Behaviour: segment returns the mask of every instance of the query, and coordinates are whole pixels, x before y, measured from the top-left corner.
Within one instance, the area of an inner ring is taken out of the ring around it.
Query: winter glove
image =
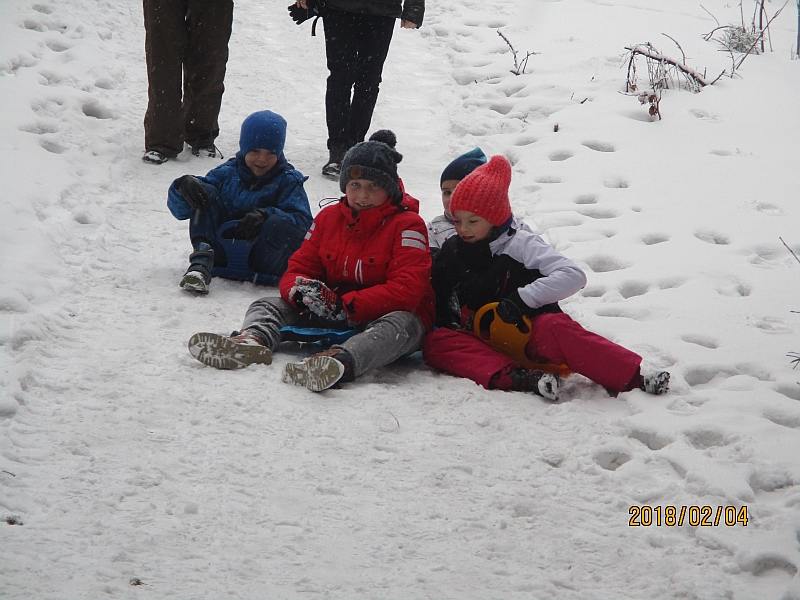
[[[200,211],[208,210],[209,206],[209,197],[204,185],[199,179],[191,175],[183,175],[175,181],[176,188],[181,195],[189,204],[193,208]]]
[[[347,316],[344,310],[341,298],[332,290],[326,286],[323,282],[298,276],[295,281],[295,285],[289,290],[289,297],[296,306],[301,309],[307,309],[320,318],[337,321],[347,320]]]
[[[249,212],[240,219],[238,224],[234,229],[232,233],[234,239],[243,239],[251,243],[257,238],[264,224],[268,217],[268,214],[265,209],[260,208]]]
[[[311,18],[322,16],[322,13],[325,3],[317,0],[308,0],[307,3],[308,8],[306,10],[295,3],[287,7],[290,15],[294,22],[299,25]]]
[[[528,316],[536,311],[523,302],[517,289],[511,294],[502,300],[495,309],[497,315],[502,321],[516,326],[521,331],[526,328],[523,319],[523,314]]]

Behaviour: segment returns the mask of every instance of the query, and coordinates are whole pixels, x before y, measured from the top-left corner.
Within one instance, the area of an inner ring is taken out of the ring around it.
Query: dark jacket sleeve
[[[454,329],[460,328],[461,320],[460,302],[456,293],[457,276],[455,249],[456,251],[455,236],[444,244],[437,254],[433,262],[431,279],[436,298],[436,326]]]
[[[303,185],[305,178],[297,170],[292,170],[282,175],[282,180],[277,191],[277,196],[271,199],[270,206],[264,207],[268,215],[282,214],[293,220],[297,225],[305,230],[309,228],[313,220],[311,213],[308,199]]]
[[[425,6],[424,0],[388,0],[327,0],[326,6],[335,10],[404,19],[415,23],[419,28],[422,24]]]
[[[425,6],[424,0],[406,0],[404,3],[402,15],[402,19],[410,21],[416,24],[418,28],[422,26],[424,14]]]
[[[169,186],[167,204],[168,208],[175,218],[179,220],[184,220],[188,219],[193,215],[195,211],[183,197],[177,189],[176,183],[179,177]],[[232,169],[230,168],[229,161],[213,169],[205,176],[198,176],[198,179],[207,186],[211,186],[215,188],[217,192],[221,192],[221,182],[222,174]]]

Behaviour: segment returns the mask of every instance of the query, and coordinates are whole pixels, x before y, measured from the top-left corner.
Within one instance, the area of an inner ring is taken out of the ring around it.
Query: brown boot
[[[299,363],[290,363],[285,366],[283,377],[283,382],[305,387],[316,392],[331,388],[340,381],[344,382],[353,381],[354,377],[351,357],[345,350],[332,348],[309,357]]]
[[[246,329],[235,336],[230,337],[212,333],[198,333],[190,338],[188,346],[191,355],[203,364],[219,369],[237,369],[244,368],[252,364],[272,364],[272,352],[259,337]]]

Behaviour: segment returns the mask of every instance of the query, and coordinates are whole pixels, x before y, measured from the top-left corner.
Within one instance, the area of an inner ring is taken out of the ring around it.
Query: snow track
[[[773,25],[775,53],[747,59],[743,80],[724,80],[697,95],[669,91],[663,101],[664,121],[654,123],[635,99],[622,95],[624,72],[619,66],[624,45],[669,34],[680,40],[693,65],[721,72],[727,59],[699,37],[714,21],[693,1],[603,3],[586,0],[444,0],[429,3],[423,30],[395,32],[373,125],[397,132],[401,175],[427,220],[439,213],[438,176],[450,158],[479,144],[487,154],[505,153],[515,167],[511,193],[514,212],[587,271],[590,285],[563,305],[582,324],[644,355],[647,365],[673,372],[673,393],[657,398],[635,391],[614,399],[579,375],[564,381],[561,402],[550,406],[534,396],[493,391],[428,370],[417,354],[341,388],[316,394],[280,383],[283,365],[310,352],[296,346],[280,349],[273,364],[231,372],[208,369],[190,357],[185,344],[194,332],[236,330],[251,300],[276,290],[214,279],[209,297],[193,297],[177,287],[189,252],[185,222],[176,222],[166,209],[166,187],[179,174],[207,172],[217,161],[186,156],[156,167],[141,162],[146,89],[141,6],[128,2],[6,0],[0,9],[0,170],[0,517],[22,525],[0,525],[0,596],[4,598],[292,598],[307,594],[328,598],[642,598],[800,599],[800,386],[786,354],[797,350],[799,266],[777,237],[800,253],[796,131],[800,75],[788,56],[795,22],[784,14]],[[311,201],[338,194],[338,185],[317,174],[324,159],[324,41],[292,23],[283,2],[237,2],[218,145],[227,158],[236,150],[240,120],[254,110],[273,109],[289,121],[286,157],[310,178],[306,185]],[[629,526],[630,506],[748,508],[749,522],[744,526]],[[513,59],[498,27],[522,54],[535,50],[524,75],[512,75]],[[721,19],[738,19],[721,1],[703,5]]]

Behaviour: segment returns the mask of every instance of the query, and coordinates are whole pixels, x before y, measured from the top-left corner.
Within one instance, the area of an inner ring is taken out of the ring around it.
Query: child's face
[[[278,156],[269,150],[263,149],[258,149],[248,152],[245,156],[245,162],[247,166],[253,173],[257,177],[261,177],[267,173],[277,164]]]
[[[382,205],[387,200],[389,196],[386,190],[370,180],[360,179],[352,179],[346,185],[345,192],[348,205],[355,213]]]
[[[474,243],[482,240],[488,237],[492,230],[493,226],[490,222],[483,218],[470,212],[462,210],[456,210],[453,214],[454,223],[457,233],[462,240],[468,243]]]
[[[442,200],[444,211],[446,215],[451,216],[450,209],[449,210],[452,194],[460,180],[445,180],[441,185]]]

